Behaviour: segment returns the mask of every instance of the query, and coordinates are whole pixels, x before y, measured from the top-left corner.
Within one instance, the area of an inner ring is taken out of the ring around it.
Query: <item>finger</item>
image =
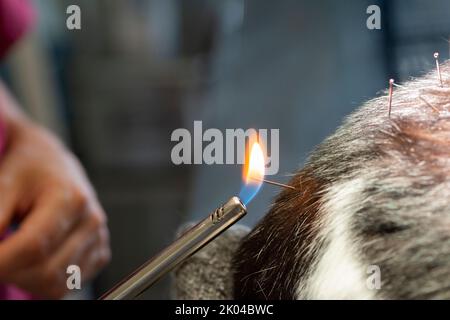
[[[38,203],[31,213],[30,212],[18,230],[0,244],[0,273],[5,270],[13,270],[24,267],[34,262],[47,258],[56,248],[60,246],[64,237],[71,229],[82,217],[82,213],[73,211],[75,210],[66,204],[66,200],[57,195],[53,197],[47,197]]]
[[[51,258],[49,262],[49,268],[55,270],[63,270],[64,272],[69,265],[79,265],[88,250],[96,246],[100,240],[101,235],[99,231],[99,227],[93,225],[93,223],[89,221],[80,225],[80,227],[72,233],[66,241]]]
[[[95,277],[102,268],[109,262],[111,257],[111,253],[109,247],[109,240],[108,231],[106,227],[101,230],[103,234],[100,238],[97,244],[87,252],[86,256],[81,260],[80,267],[82,271],[82,279],[84,282],[90,280]]]
[[[17,206],[18,198],[18,188],[14,187],[14,182],[9,175],[5,174],[0,175],[0,236],[4,233],[11,223],[12,219],[13,219],[15,210]]]
[[[45,298],[59,299],[68,291],[67,282],[68,275],[67,270],[68,265],[76,265],[80,267],[82,280],[92,275],[93,271],[92,255],[98,251],[105,241],[105,237],[103,232],[88,232],[92,230],[85,228],[82,229],[78,228],[69,238],[61,248],[46,260],[32,266],[15,271],[9,280],[13,283],[38,296]]]
[[[86,263],[87,257],[91,255],[92,252],[97,253],[105,248],[108,249],[109,235],[106,225],[104,215],[102,211],[92,211],[84,221],[78,225],[76,229],[70,234],[64,243],[53,255],[49,260],[48,267],[51,270],[66,272],[67,267],[70,265],[76,265],[82,268],[88,268],[83,270],[83,274],[85,273],[92,274],[91,269],[96,267],[96,264]],[[99,256],[99,260],[102,260],[104,253],[102,252]]]
[[[93,278],[97,273],[109,260],[109,253],[106,227],[103,227],[88,239],[83,239],[84,245],[74,248],[72,240],[79,242],[78,236],[71,239],[64,248],[61,248],[60,252],[54,256],[44,270],[44,278],[47,285],[46,294],[53,298],[61,298],[69,289],[67,282],[69,275],[67,274],[68,266],[75,265],[80,268],[80,280],[83,282]]]

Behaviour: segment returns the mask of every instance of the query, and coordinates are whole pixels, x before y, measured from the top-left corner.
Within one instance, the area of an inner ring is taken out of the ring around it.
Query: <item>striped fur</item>
[[[242,243],[235,256],[234,296],[243,299],[305,299],[450,298],[450,63],[441,65],[444,86],[440,88],[435,72],[406,83],[403,88],[395,88],[391,118],[387,116],[387,95],[378,97],[368,102],[347,118],[341,127],[314,150],[304,167],[292,178],[291,183],[297,190],[282,190],[269,212]],[[368,266],[379,266],[381,273],[381,288],[374,289],[367,286]],[[434,111],[428,104],[437,108],[439,112]]]

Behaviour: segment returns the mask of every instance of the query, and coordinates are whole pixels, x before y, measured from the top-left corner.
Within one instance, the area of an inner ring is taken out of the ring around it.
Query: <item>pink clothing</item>
[[[28,0],[0,0],[0,58],[4,57],[7,51],[26,31],[34,21],[35,17],[34,12],[29,4]]]
[[[10,285],[2,285],[4,286],[0,286],[0,300],[32,300],[33,298],[30,294],[14,286]]]
[[[21,37],[34,21],[35,17],[32,9],[27,0],[0,0],[0,58],[4,57],[10,47]],[[5,285],[0,285],[0,300],[21,300],[32,299],[32,296],[24,291],[13,286],[3,284]],[[3,153],[6,145],[6,132],[4,122],[0,120],[0,155]],[[4,236],[0,236],[0,241],[6,237]]]

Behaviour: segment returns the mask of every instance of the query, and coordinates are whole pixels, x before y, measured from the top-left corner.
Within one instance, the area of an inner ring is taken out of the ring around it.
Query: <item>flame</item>
[[[248,164],[245,174],[245,184],[253,183],[257,183],[261,184],[265,174],[265,162],[263,150],[258,142],[254,142],[251,148]]]
[[[244,166],[243,171],[243,180],[244,184],[242,188],[240,193],[240,197],[244,204],[248,204],[258,192],[262,185],[265,173],[265,159],[263,149],[257,139],[253,136],[248,144],[249,148],[246,148],[246,154]]]

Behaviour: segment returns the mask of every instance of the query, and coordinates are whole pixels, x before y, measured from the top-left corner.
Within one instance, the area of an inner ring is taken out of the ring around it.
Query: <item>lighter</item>
[[[138,296],[151,286],[163,276],[179,264],[199,250],[243,217],[246,213],[246,208],[239,198],[234,196],[223,205],[218,208],[207,217],[186,232],[166,248],[123,280],[99,299],[106,300],[115,300],[132,299]]]

